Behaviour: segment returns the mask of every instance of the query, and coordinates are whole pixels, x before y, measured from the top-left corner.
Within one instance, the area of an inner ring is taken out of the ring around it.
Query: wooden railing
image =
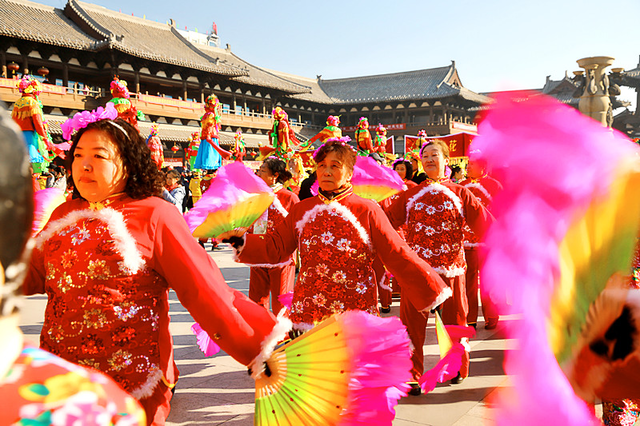
[[[131,102],[139,110],[149,115],[194,120],[199,120],[204,113],[204,107],[202,103],[198,102],[144,94],[131,94]],[[46,106],[79,110],[95,109],[98,105],[98,98],[104,97],[107,93],[85,89],[44,84],[42,92],[39,97],[42,103]],[[222,116],[222,124],[227,126],[267,130],[271,129],[273,122],[272,114],[264,114],[256,112],[224,109]],[[20,80],[16,79],[0,78],[0,100],[10,103],[17,101],[21,96],[17,86]],[[294,131],[299,132],[308,125],[302,123],[290,122]]]

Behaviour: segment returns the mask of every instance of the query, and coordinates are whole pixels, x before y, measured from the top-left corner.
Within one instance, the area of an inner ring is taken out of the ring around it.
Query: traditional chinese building
[[[168,149],[175,142],[185,148],[189,134],[196,130],[203,111],[202,102],[211,93],[216,94],[223,104],[221,143],[231,145],[235,131],[242,129],[249,148],[267,143],[272,124],[270,113],[275,106],[282,106],[288,113],[294,129],[303,139],[314,134],[323,127],[328,114],[340,115],[346,134],[351,133],[361,115],[367,117],[373,128],[379,121],[389,129],[388,136],[399,136],[395,144],[400,145],[401,136],[425,129],[429,135],[444,135],[460,130],[473,130],[474,111],[489,98],[464,88],[454,62],[445,67],[389,74],[339,79],[306,78],[269,70],[251,64],[234,54],[229,47],[219,49],[217,34],[202,37],[176,28],[175,22],[160,23],[120,13],[93,4],[70,0],[60,9],[24,0],[0,0],[0,70],[0,98],[10,106],[19,96],[13,78],[28,73],[41,76],[45,84],[41,99],[53,136],[60,134],[59,126],[70,114],[102,105],[110,98],[108,87],[114,75],[128,82],[133,104],[148,116],[148,121],[140,123],[141,132],[147,136],[151,120],[159,123],[159,135]]]

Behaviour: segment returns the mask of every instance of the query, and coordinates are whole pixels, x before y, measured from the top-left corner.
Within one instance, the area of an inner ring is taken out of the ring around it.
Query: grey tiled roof
[[[454,63],[450,66],[406,72],[361,77],[327,80],[319,80],[319,86],[334,102],[344,104],[351,104],[367,102],[373,102],[435,99],[453,96],[459,96],[472,102],[483,103],[489,101],[486,97],[459,86],[450,84],[450,79],[456,71]]]
[[[281,78],[275,73],[253,65],[237,56],[228,49],[224,49],[203,45],[193,45],[207,55],[218,58],[227,63],[245,71],[245,75],[232,78],[240,82],[257,86],[275,89],[291,94],[310,93],[312,89],[307,86]]]
[[[628,77],[636,79],[640,79],[640,67],[636,67],[635,69],[624,71],[624,75]]]
[[[209,56],[194,48],[192,44],[182,37],[177,30],[169,25],[127,15],[98,6],[74,0],[69,0],[67,7],[81,19],[108,42],[109,47],[141,58],[229,76],[236,76],[247,75],[246,71]]]
[[[312,79],[274,71],[275,74],[282,78],[311,88],[311,92],[290,96],[291,98],[325,104],[355,104],[367,102],[377,102],[437,99],[452,96],[458,96],[477,104],[487,103],[490,99],[485,96],[462,87],[450,83],[457,72],[454,64],[449,66],[406,72],[369,76],[338,79]]]
[[[100,42],[86,34],[68,18],[64,14],[62,10],[24,0],[0,0],[0,35],[65,47],[83,50],[93,50]]]
[[[559,91],[562,92],[567,92],[574,91],[578,87],[576,83],[568,77],[566,75],[563,79],[559,80],[552,80],[548,79],[541,91],[546,94],[552,94]]]

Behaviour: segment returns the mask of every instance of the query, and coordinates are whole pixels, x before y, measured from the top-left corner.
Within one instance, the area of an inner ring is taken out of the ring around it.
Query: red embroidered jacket
[[[238,257],[241,262],[252,264],[261,263],[280,263],[291,255],[296,248],[300,251],[301,266],[294,292],[290,318],[295,323],[305,327],[311,326],[330,315],[348,310],[361,310],[377,314],[377,287],[372,266],[373,261],[377,255],[397,278],[416,308],[422,310],[430,308],[444,301],[449,293],[440,277],[407,246],[390,224],[381,208],[373,201],[352,194],[338,202],[334,200],[326,205],[318,196],[304,200],[294,206],[283,222],[271,233],[264,235],[247,235],[245,244]]]
[[[400,194],[398,199],[386,210],[392,225],[396,228],[405,225],[405,237],[408,244],[420,257],[424,259],[440,274],[447,277],[454,277],[464,274],[466,266],[463,247],[463,229],[466,223],[477,233],[482,234],[492,219],[489,213],[469,190],[448,180],[441,183],[426,180],[421,184]]]
[[[249,364],[260,351],[260,345],[275,323],[273,316],[239,292],[228,287],[213,260],[197,245],[180,213],[171,205],[157,196],[135,201],[124,195],[105,201],[106,207],[96,211],[88,209],[90,203],[79,199],[66,202],[56,209],[47,225],[37,238],[25,284],[25,294],[47,293],[48,298],[41,338],[41,347],[77,364],[90,366],[106,373],[138,399],[149,396],[163,375],[169,383],[176,383],[178,372],[173,361],[172,338],[169,331],[168,289],[173,288],[184,306],[223,350],[243,364]]]

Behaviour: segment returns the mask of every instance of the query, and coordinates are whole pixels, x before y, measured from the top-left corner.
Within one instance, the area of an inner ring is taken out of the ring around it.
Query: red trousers
[[[469,312],[467,318],[468,324],[476,324],[478,315],[478,290],[480,289],[481,300],[485,322],[490,319],[498,319],[499,316],[495,305],[491,300],[487,292],[480,286],[479,271],[481,263],[477,249],[472,248],[470,249],[465,249],[465,255],[467,266],[465,278],[466,284],[466,291],[469,307]]]
[[[295,266],[293,262],[289,265],[272,268],[256,267],[250,267],[250,279],[249,298],[253,301],[269,309],[269,297],[271,293],[271,305],[272,311],[276,316],[282,308],[282,305],[278,299],[278,295],[293,291],[295,275]]]
[[[411,303],[408,299],[405,294],[401,294],[400,317],[408,332],[410,340],[414,347],[412,358],[413,365],[412,372],[414,379],[418,380],[424,371],[424,361],[423,346],[425,342],[428,313],[424,314],[418,311]],[[441,312],[443,323],[447,325],[461,325],[465,327],[468,310],[468,305],[465,287],[464,276],[451,277],[447,277],[440,275],[447,285],[452,289],[453,295],[442,304],[442,312]],[[460,373],[463,378],[469,376],[469,353],[465,352]]]
[[[386,308],[391,306],[392,300],[392,294],[391,290],[386,289],[381,286],[381,284],[388,287],[390,286],[390,280],[386,274],[386,270],[381,260],[377,256],[372,265],[375,275],[378,290],[379,298],[381,306]]]

